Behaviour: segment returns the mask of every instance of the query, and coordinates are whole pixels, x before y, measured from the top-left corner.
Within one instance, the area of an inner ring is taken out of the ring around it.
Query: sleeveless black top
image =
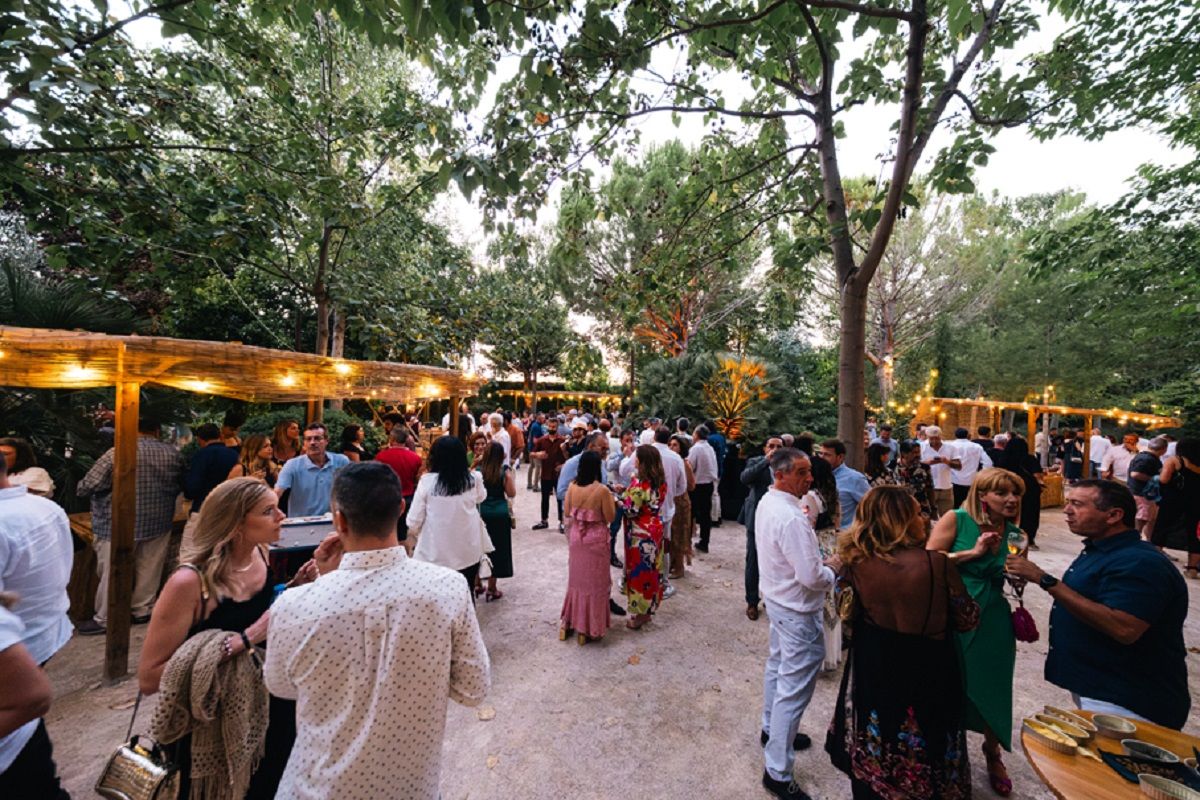
[[[218,630],[241,632],[258,620],[269,608],[273,600],[274,592],[269,566],[262,587],[251,597],[244,601],[239,601],[229,598],[223,598],[208,616],[191,627],[188,632],[188,638],[201,631]]]

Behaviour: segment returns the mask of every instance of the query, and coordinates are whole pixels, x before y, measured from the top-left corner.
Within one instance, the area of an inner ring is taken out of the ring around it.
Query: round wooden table
[[[1127,781],[1108,765],[1083,756],[1060,753],[1035,740],[1022,729],[1021,744],[1027,758],[1036,773],[1057,797],[1066,800],[1137,800],[1144,797],[1138,784]],[[1164,748],[1183,758],[1193,757],[1192,746],[1200,748],[1200,739],[1183,733],[1147,722],[1132,720],[1137,726],[1137,731],[1129,738],[1136,738]],[[1093,751],[1104,750],[1121,755],[1122,749],[1119,740],[1096,736],[1088,747]],[[1074,710],[1076,714],[1091,719],[1092,712]]]

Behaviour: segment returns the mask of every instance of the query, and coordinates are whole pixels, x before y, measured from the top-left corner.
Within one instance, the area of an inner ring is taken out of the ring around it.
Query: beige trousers
[[[135,543],[135,579],[131,605],[132,615],[136,617],[148,616],[151,612],[161,584],[164,563],[169,547],[171,536],[167,535]],[[109,578],[111,558],[111,540],[96,538],[93,544],[96,552],[99,582],[95,604],[96,610],[94,620],[101,625],[105,625],[107,620]]]

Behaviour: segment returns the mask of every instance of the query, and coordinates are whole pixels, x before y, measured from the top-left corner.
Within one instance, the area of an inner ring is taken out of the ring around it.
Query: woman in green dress
[[[968,592],[980,607],[980,622],[975,630],[957,634],[957,644],[962,657],[967,698],[966,719],[968,729],[984,733],[984,751],[991,788],[1002,797],[1011,794],[1012,785],[1001,759],[1001,748],[1011,751],[1012,715],[1012,694],[1016,647],[1010,607],[1003,595],[1005,561],[1009,536],[1020,537],[1020,530],[1014,522],[1020,518],[1021,498],[1025,485],[1020,477],[1005,469],[987,468],[977,473],[962,507],[944,515],[935,525],[926,548],[948,553],[960,574]]]

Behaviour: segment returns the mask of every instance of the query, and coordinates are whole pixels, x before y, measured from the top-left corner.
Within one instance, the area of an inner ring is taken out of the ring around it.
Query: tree
[[[609,373],[605,364],[603,354],[596,346],[586,341],[580,341],[568,347],[564,352],[560,372],[564,380],[566,389],[582,391],[607,391],[609,387]]]

